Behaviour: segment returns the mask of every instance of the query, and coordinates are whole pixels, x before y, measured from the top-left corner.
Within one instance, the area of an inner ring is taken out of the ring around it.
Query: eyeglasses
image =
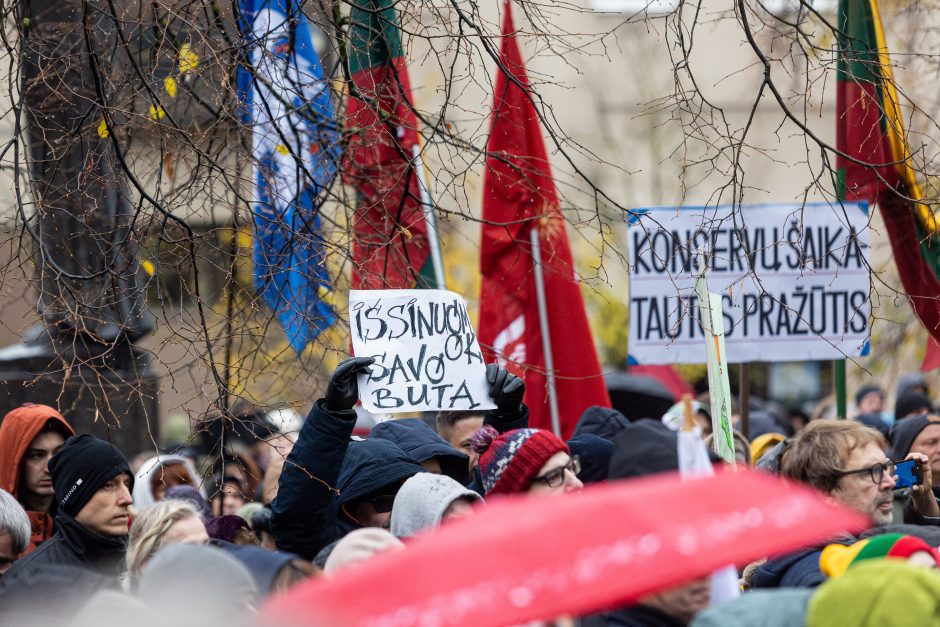
[[[581,469],[580,457],[574,455],[566,465],[552,470],[541,476],[535,478],[532,482],[541,482],[552,488],[557,488],[564,484],[565,480],[565,472],[570,471],[573,475],[577,476]]]
[[[871,466],[871,467],[838,472],[836,477],[848,476],[846,475],[868,473],[871,479],[876,485],[880,485],[886,473],[892,477],[896,474],[894,462],[889,461]]]

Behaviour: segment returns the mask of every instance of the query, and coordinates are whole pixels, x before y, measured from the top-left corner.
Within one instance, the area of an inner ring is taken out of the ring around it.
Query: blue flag
[[[257,189],[251,205],[255,232],[253,252],[255,288],[278,318],[294,351],[299,353],[336,319],[333,309],[322,299],[332,288],[326,264],[325,243],[321,235],[318,209],[337,172],[340,148],[329,87],[313,44],[308,23],[298,4],[285,0],[241,0],[241,28],[250,53],[250,67],[239,67],[238,84],[243,121],[253,129],[253,178]]]

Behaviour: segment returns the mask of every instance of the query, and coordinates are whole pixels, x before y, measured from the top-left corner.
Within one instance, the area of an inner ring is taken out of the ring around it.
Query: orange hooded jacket
[[[26,403],[6,414],[0,426],[0,487],[20,500],[18,492],[22,460],[30,444],[48,421],[53,420],[60,422],[63,429],[68,435],[74,435],[74,431],[59,412],[49,406]],[[30,544],[24,555],[32,551],[36,546],[50,537],[53,532],[53,519],[51,515],[41,512],[27,510],[32,529]]]

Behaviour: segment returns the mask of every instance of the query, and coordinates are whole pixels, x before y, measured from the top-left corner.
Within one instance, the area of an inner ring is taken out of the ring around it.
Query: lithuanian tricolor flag
[[[352,258],[354,263],[352,281],[353,289],[411,288],[430,284],[425,277],[432,277],[426,224],[420,201],[420,192],[413,163],[413,151],[419,144],[417,119],[412,105],[410,84],[394,0],[358,0],[352,5],[348,38],[348,62],[351,81],[347,105],[346,129],[349,135],[343,166],[344,179],[357,190],[357,206],[353,220]]]
[[[839,196],[846,200],[865,200],[878,205],[884,220],[903,287],[922,323],[934,338],[940,340],[940,235],[937,221],[930,207],[923,202],[906,139],[897,93],[878,7],[876,0],[840,0],[838,21],[837,148],[842,154],[837,156]]]

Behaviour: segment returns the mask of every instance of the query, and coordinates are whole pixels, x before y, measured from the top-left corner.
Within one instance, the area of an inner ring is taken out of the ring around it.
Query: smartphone
[[[912,487],[923,483],[923,475],[921,463],[916,460],[895,461],[896,481],[895,489]]]

